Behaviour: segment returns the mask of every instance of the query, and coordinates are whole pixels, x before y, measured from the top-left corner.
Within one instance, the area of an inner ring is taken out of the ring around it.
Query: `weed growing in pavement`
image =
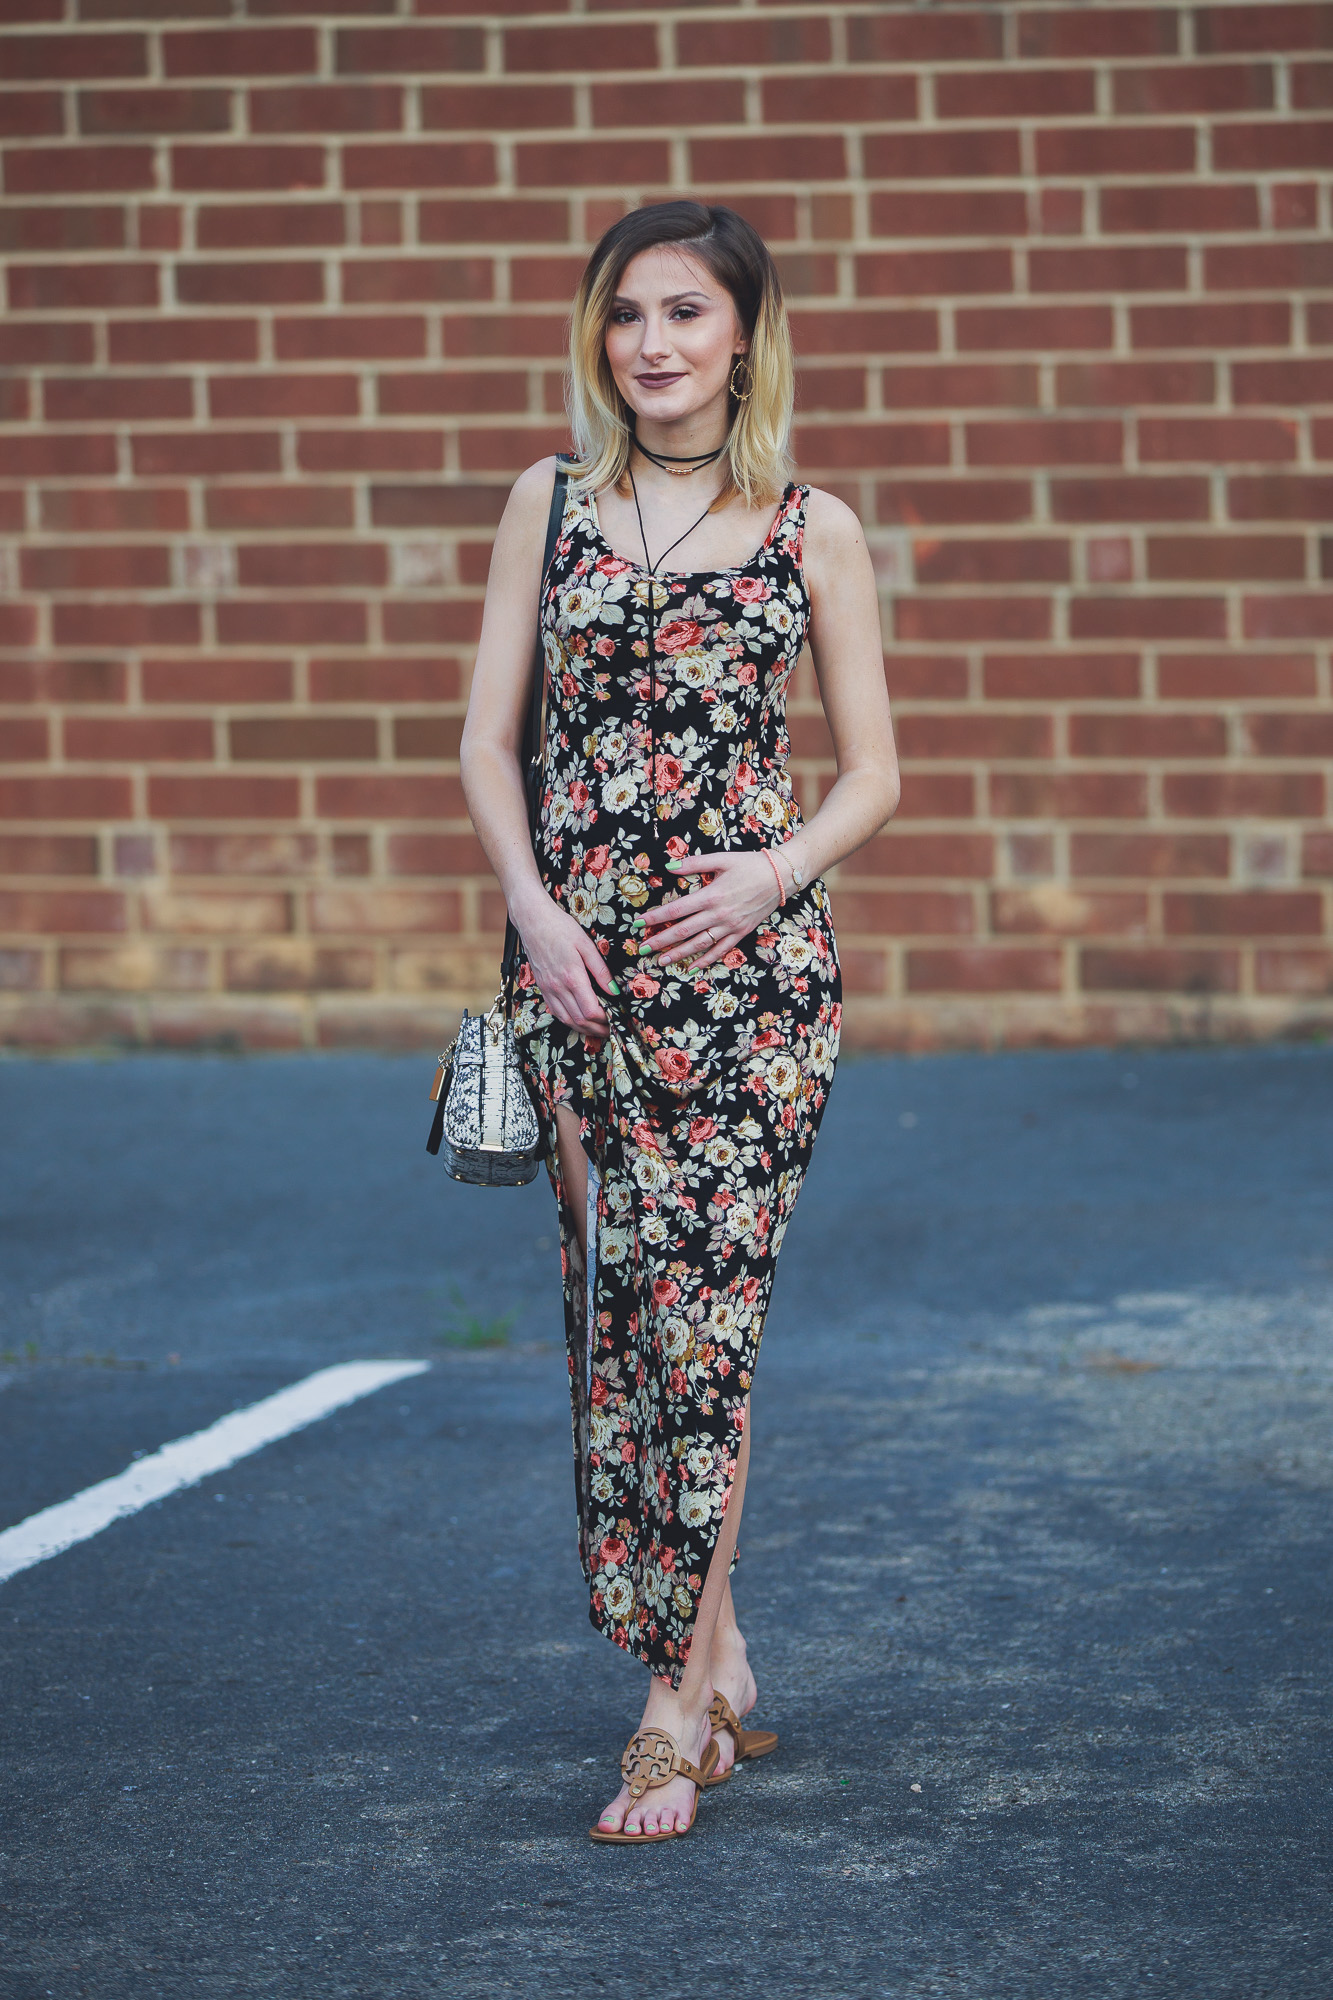
[[[507,1345],[516,1315],[514,1311],[487,1318],[468,1309],[460,1287],[454,1285],[449,1288],[453,1315],[435,1338],[439,1343],[462,1348],[493,1348]]]
[[[26,1365],[63,1368],[96,1367],[135,1372],[145,1372],[150,1364],[141,1358],[123,1358],[112,1352],[98,1354],[90,1350],[82,1354],[43,1354],[36,1341],[27,1340],[21,1351],[11,1348],[0,1350],[0,1366],[15,1368]]]

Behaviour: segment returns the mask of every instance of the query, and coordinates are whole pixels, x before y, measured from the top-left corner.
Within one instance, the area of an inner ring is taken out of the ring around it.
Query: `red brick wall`
[[[846,495],[867,524],[886,592],[886,665],[904,749],[904,805],[894,827],[842,870],[834,896],[856,1036],[887,1043],[1308,1031],[1333,1021],[1329,540],[1318,533],[1333,501],[1333,8],[1330,4],[568,7],[524,0],[478,15],[461,0],[181,0],[6,0],[0,50],[5,295],[0,400],[0,1020],[18,1043],[233,1039],[253,1045],[432,1039],[459,1003],[491,991],[502,910],[464,816],[455,758],[491,532],[513,472],[560,442],[562,316],[589,243],[629,203],[684,187],[733,202],[765,230],[782,260],[802,360],[798,454],[805,475]],[[809,675],[795,705],[799,783],[813,806],[830,767]]]

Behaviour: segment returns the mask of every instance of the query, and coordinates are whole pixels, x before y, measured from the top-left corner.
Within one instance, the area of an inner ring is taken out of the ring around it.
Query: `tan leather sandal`
[[[647,1790],[665,1785],[678,1775],[688,1778],[697,1787],[689,1821],[684,1828],[674,1827],[668,1831],[635,1834],[593,1826],[589,1836],[596,1842],[639,1845],[681,1837],[693,1827],[700,1791],[709,1784],[718,1759],[718,1746],[711,1738],[697,1766],[683,1756],[674,1739],[662,1729],[644,1729],[636,1733],[623,1753],[620,1769],[631,1794],[631,1805],[637,1802]]]
[[[708,1712],[714,1739],[719,1731],[725,1729],[732,1734],[736,1747],[734,1761],[725,1770],[710,1777],[708,1781],[709,1787],[724,1783],[731,1777],[735,1763],[768,1755],[778,1747],[778,1735],[771,1730],[746,1730],[722,1693],[715,1693]]]

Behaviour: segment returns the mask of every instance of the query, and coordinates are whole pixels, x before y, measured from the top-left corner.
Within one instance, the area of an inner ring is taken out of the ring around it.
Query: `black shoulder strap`
[[[530,839],[535,846],[540,806],[542,775],[542,724],[545,689],[545,660],[542,625],[549,571],[563,520],[569,473],[568,467],[558,458],[547,525],[538,603],[538,618],[529,706],[524,729],[520,759],[525,778]],[[506,1013],[512,1007],[512,982],[516,972],[519,938],[511,919],[507,920],[502,965],[502,985]]]

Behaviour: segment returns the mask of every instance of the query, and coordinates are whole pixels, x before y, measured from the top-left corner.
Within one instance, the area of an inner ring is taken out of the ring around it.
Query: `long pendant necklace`
[[[627,466],[639,524],[648,578],[647,607],[649,634],[649,717],[651,789],[653,805],[654,844],[660,863],[662,822],[657,807],[659,784],[655,725],[657,694],[656,650],[656,610],[655,587],[658,568],[668,555],[701,524],[711,510],[713,501],[690,526],[654,560],[649,553],[641,507],[632,468]]]
[[[646,567],[650,576],[655,576],[659,566],[671,552],[699,526],[711,510],[713,502],[672,542],[655,561],[650,555],[646,538],[646,532],[632,467],[627,467],[641,535]]]

